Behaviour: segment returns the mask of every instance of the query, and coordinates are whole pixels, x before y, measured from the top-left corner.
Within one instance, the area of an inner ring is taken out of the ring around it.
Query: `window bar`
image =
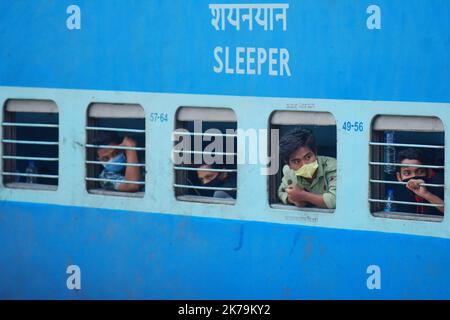
[[[19,156],[4,156],[1,158],[5,159],[14,160],[26,160],[43,161],[59,161],[59,158],[51,158],[33,157],[29,157],[23,156],[25,157]]]
[[[140,147],[126,147],[122,146],[106,145],[102,145],[86,144],[85,147],[90,148],[100,148],[124,150],[129,150],[144,151],[145,149],[146,148]]]
[[[424,165],[405,164],[394,163],[376,162],[369,162],[370,165],[378,165],[383,166],[388,165],[392,166],[409,167],[425,168],[438,169],[445,169],[445,166]]]
[[[402,147],[406,147],[423,148],[442,149],[446,148],[444,146],[436,145],[431,145],[413,144],[390,143],[372,142],[369,142],[369,145],[374,146],[385,146]]]
[[[145,133],[145,130],[135,129],[120,128],[102,127],[97,127],[90,126],[86,127],[86,130],[90,130],[107,131],[113,131],[122,132],[141,133]]]
[[[145,185],[145,182],[143,181],[139,181],[121,180],[108,179],[96,178],[86,177],[85,180],[89,181],[93,181],[102,182],[100,181],[108,182],[123,183],[136,184],[141,185]]]
[[[173,134],[179,136],[212,136],[231,137],[237,137],[237,134],[232,134],[214,133],[198,133],[190,132],[180,132],[174,131]]]
[[[122,163],[112,162],[94,161],[86,161],[87,164],[106,164],[104,165],[109,164],[121,166],[128,166],[141,167],[145,167],[145,164],[139,163]]]
[[[59,125],[57,124],[48,124],[30,123],[19,123],[3,122],[2,124],[3,126],[18,127],[32,127],[51,128],[59,128]]]
[[[236,172],[239,170],[235,169],[215,169],[201,168],[183,167],[174,167],[175,170],[193,171],[202,171],[219,172]]]
[[[405,185],[408,183],[406,182],[393,181],[383,180],[377,180],[372,179],[368,180],[372,183],[385,184],[392,184]],[[445,187],[445,185],[443,184],[433,184],[423,183],[418,185],[421,185],[419,186],[434,187]]]
[[[444,204],[435,204],[425,203],[411,202],[399,201],[391,200],[393,201],[387,200],[373,199],[369,199],[370,202],[389,203],[400,204],[411,205],[420,206],[439,207],[444,207]]]
[[[30,177],[45,178],[58,179],[59,177],[59,175],[54,175],[36,174],[19,173],[11,172],[3,172],[2,175],[11,176],[17,176]]]
[[[237,155],[237,153],[233,153],[210,151],[201,151],[183,150],[175,150],[174,148],[173,152],[175,153],[177,152],[181,153],[198,154],[202,154],[207,155],[205,154],[212,155],[221,155],[232,156]]]
[[[19,140],[3,139],[2,142],[5,143],[9,143],[13,144],[14,143],[19,144],[23,144],[40,145],[59,145],[59,142],[41,141],[33,141],[23,140]]]
[[[173,184],[174,187],[179,188],[195,189],[208,190],[227,191],[237,191],[237,188],[233,188],[217,187],[209,187],[199,186],[189,185],[177,184]]]

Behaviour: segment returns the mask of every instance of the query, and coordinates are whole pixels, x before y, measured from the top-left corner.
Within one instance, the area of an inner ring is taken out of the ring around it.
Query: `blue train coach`
[[[446,0],[288,0],[204,1],[114,0],[0,1],[0,100],[1,114],[0,244],[0,299],[450,299],[450,218],[444,200],[448,197],[450,152],[446,149],[450,123],[450,2]],[[284,203],[279,194],[286,166],[279,149],[279,139],[301,126],[314,134],[318,155],[336,159],[334,205],[322,207]],[[416,185],[441,201],[426,201],[406,187],[410,180],[402,177],[404,167],[427,179]],[[407,150],[420,151],[422,161],[405,164],[401,155]],[[220,176],[221,184],[210,183]]]

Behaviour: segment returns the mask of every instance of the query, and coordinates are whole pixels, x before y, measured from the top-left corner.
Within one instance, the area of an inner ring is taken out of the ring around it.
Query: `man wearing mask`
[[[286,164],[283,168],[283,176],[281,184],[278,189],[278,196],[281,201],[286,204],[293,204],[299,207],[311,206],[321,208],[334,209],[336,206],[336,159],[329,157],[317,155],[317,149],[314,136],[311,130],[299,128],[296,128],[282,137],[279,144],[280,154]]]
[[[198,166],[197,177],[202,187],[215,188],[222,188],[224,189],[199,190],[199,194],[203,196],[209,197],[222,198],[229,198],[236,199],[236,178],[234,174],[230,174],[226,171],[219,171],[225,169],[221,166],[217,165],[205,165]]]
[[[139,163],[136,150],[127,150],[111,148],[97,148],[97,160],[103,162],[108,162],[107,164],[103,164],[104,170],[100,173],[99,178],[102,179],[115,180],[113,181],[101,181],[100,184],[102,188],[110,191],[131,192],[138,192],[141,185],[123,182],[124,181],[141,181],[141,172],[139,167],[135,166],[125,166],[122,164],[133,163]],[[93,143],[97,145],[106,145],[132,148],[136,146],[136,142],[132,139],[128,137],[124,137],[122,141],[115,132],[100,132],[94,139]]]
[[[398,195],[396,195],[396,200],[403,201],[421,203],[429,203],[439,205],[443,205],[444,203],[442,195],[438,194],[442,188],[433,188],[433,193],[426,187],[420,184],[427,183],[434,183],[433,178],[436,174],[430,169],[414,167],[418,165],[423,165],[423,155],[421,151],[417,149],[409,148],[398,153],[398,160],[400,164],[405,164],[412,165],[411,167],[405,166],[397,167],[397,180],[400,182],[407,182],[406,186],[401,186],[397,189]],[[416,205],[418,206],[408,205],[399,205],[399,211],[421,214],[433,214],[442,215],[444,212],[444,207],[435,207]]]

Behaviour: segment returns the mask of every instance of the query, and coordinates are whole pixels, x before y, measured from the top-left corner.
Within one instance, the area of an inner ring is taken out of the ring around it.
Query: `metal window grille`
[[[4,108],[4,115],[2,124],[3,132],[2,145],[3,143],[3,152],[2,156],[3,166],[2,176],[5,187],[35,190],[56,190],[58,185],[59,177],[59,128],[58,107],[53,101],[43,100],[27,100],[13,99],[6,101]]]
[[[145,161],[145,114],[143,109],[140,105],[132,104],[120,104],[92,103],[88,109],[88,124],[85,129],[87,134],[86,153],[86,174],[85,179],[88,192],[99,195],[116,195],[136,197],[142,197],[145,189],[145,170],[146,166]],[[101,177],[104,166],[110,164],[125,167],[120,174],[124,178],[120,179],[120,183],[135,185],[140,186],[138,192],[134,193],[124,193],[105,186],[109,183],[115,184],[119,180]],[[138,155],[138,163],[115,163],[98,159],[97,151],[104,148],[123,151],[130,150],[136,151]],[[111,132],[115,133],[122,139],[126,136],[131,138],[137,142],[136,147],[128,147],[119,145],[99,144],[94,143],[96,135],[102,132]],[[141,173],[141,181],[133,181],[125,179],[125,172],[127,167],[136,167],[140,169]]]
[[[404,201],[396,198],[396,191],[406,187],[407,182],[398,181],[396,176],[401,167],[410,167],[426,169],[444,173],[445,168],[443,158],[445,147],[442,138],[442,144],[436,143],[416,143],[417,139],[426,140],[427,135],[443,135],[443,124],[438,118],[434,117],[398,116],[379,116],[373,121],[372,132],[372,138],[369,144],[370,153],[369,170],[370,174],[369,183],[370,187],[369,194],[369,202],[372,213],[377,216],[399,218],[403,216],[407,219],[425,220],[429,219],[424,215],[395,209],[390,212],[388,205],[403,206],[403,208],[424,207],[443,208],[445,204],[433,204],[425,201],[421,202]],[[430,152],[435,155],[440,153],[442,156],[440,163],[415,165],[413,164],[400,164],[398,161],[392,162],[386,160],[385,149],[388,147],[394,148],[395,154],[404,149],[410,148],[419,149],[425,152]],[[445,184],[441,183],[422,183],[423,186],[435,191],[439,189],[445,190]],[[389,142],[385,140],[385,136],[386,132],[394,132],[394,137],[402,133],[401,141],[393,141]],[[388,166],[395,168],[396,172],[392,174],[385,173],[384,169]],[[387,194],[390,187],[393,191],[394,199],[389,199]]]
[[[180,163],[174,162],[175,181],[173,185],[177,199],[184,201],[191,201],[207,203],[234,204],[234,199],[222,199],[214,198],[213,194],[218,191],[224,192],[231,196],[235,195],[237,191],[237,185],[232,185],[225,187],[216,187],[205,186],[200,183],[197,176],[198,172],[205,171],[222,173],[226,173],[230,179],[237,178],[237,136],[236,132],[237,126],[236,116],[231,109],[219,108],[182,107],[177,111],[176,118],[176,129],[173,134],[174,146],[172,153],[186,160]],[[204,157],[209,156],[221,159],[219,168],[202,168],[201,165],[205,164]],[[220,139],[223,150],[207,150],[207,145],[218,141]],[[189,139],[191,148],[180,148],[180,142]],[[204,191],[210,191],[209,195],[205,195]]]

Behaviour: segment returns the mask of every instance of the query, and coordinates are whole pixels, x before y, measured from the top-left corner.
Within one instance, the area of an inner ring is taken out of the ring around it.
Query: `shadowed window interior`
[[[370,211],[376,217],[416,220],[435,221],[442,221],[444,213],[444,193],[445,135],[442,121],[435,117],[401,116],[380,115],[373,120],[372,125],[370,148]]]
[[[89,193],[100,195],[107,195],[133,197],[143,197],[145,190],[145,148],[146,144],[145,137],[145,114],[141,105],[131,104],[94,103],[89,106],[87,114],[87,121],[88,125],[86,129],[87,138],[86,151],[86,186]],[[130,175],[128,169],[139,170],[138,174]],[[137,158],[132,161],[130,155]],[[122,160],[118,159],[123,155]]]
[[[326,156],[337,160],[336,142],[336,122],[334,117],[331,113],[323,112],[287,111],[276,111],[272,113],[269,123],[270,127],[269,135],[272,130],[278,130],[278,135],[279,139],[277,142],[273,141],[270,136],[268,137],[270,146],[269,155],[272,154],[278,155],[279,167],[277,172],[268,176],[269,192],[269,203],[272,208],[287,210],[292,210],[313,211],[329,213],[334,212],[334,208],[321,208],[309,203],[301,207],[296,206],[293,204],[286,204],[282,202],[279,196],[279,189],[282,183],[283,173],[283,167],[288,164],[279,153],[279,142],[282,137],[296,129],[306,129],[311,131],[315,139],[317,150],[317,155],[324,159]],[[288,181],[294,183],[301,178],[294,177]],[[317,191],[304,189],[307,191],[317,193]],[[337,179],[335,174],[331,179]],[[324,176],[325,180],[330,178]],[[312,181],[312,186],[315,180]]]
[[[177,110],[174,137],[174,146],[173,155],[175,176],[174,191],[177,199],[183,201],[229,204],[234,204],[237,196],[237,138],[236,134],[237,124],[236,117],[233,110],[224,108],[210,108],[182,107]]]
[[[3,153],[2,157],[3,161],[3,182],[6,187],[13,188],[41,190],[57,190],[59,175],[59,128],[58,107],[53,101],[43,100],[7,100],[3,109]]]

